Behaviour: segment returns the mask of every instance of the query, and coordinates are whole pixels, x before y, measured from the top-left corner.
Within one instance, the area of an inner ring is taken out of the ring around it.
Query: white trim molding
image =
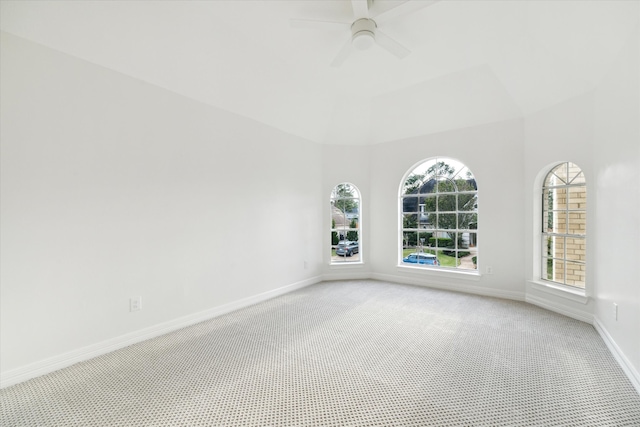
[[[621,350],[606,329],[600,320],[594,315],[593,325],[624,372],[638,393],[640,394],[640,374],[634,367]]]
[[[320,282],[323,277],[317,276],[255,295],[244,298],[206,310],[181,317],[149,327],[100,342],[21,367],[0,374],[0,388],[4,388],[72,365],[158,336],[253,305],[273,298]]]
[[[524,292],[511,291],[489,288],[471,282],[465,283],[461,281],[457,283],[443,281],[434,276],[416,276],[410,277],[379,273],[375,273],[370,277],[376,280],[428,287],[437,289],[468,293],[478,295],[494,297],[520,301],[524,300]],[[470,281],[480,281],[477,275],[469,275]]]
[[[583,310],[572,307],[553,301],[549,299],[527,294],[525,300],[526,302],[569,317],[578,320],[591,324],[593,323],[593,314],[587,310]]]

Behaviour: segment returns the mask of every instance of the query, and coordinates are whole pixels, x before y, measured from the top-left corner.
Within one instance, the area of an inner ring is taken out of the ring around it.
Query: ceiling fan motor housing
[[[375,42],[375,29],[377,28],[377,24],[371,19],[364,18],[354,21],[351,27],[352,35],[352,44],[356,49],[363,50],[367,49]]]

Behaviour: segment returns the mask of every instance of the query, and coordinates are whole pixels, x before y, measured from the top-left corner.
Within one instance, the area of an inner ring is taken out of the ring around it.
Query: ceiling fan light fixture
[[[352,43],[353,47],[359,50],[365,50],[370,48],[375,43],[375,30],[377,26],[373,20],[366,18],[362,18],[354,22],[351,27],[352,35]]]
[[[361,31],[353,35],[352,40],[352,44],[356,49],[361,50],[366,50],[370,48],[374,44],[375,38],[374,33],[367,31]]]

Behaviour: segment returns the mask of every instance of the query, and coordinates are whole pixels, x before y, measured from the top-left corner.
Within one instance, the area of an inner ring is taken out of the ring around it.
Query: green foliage
[[[473,264],[476,265],[477,265],[477,256],[473,256],[472,259]]]
[[[353,230],[349,230],[346,235],[346,239],[350,241],[358,241],[358,232]]]
[[[344,213],[351,212],[358,212],[358,203],[354,188],[349,184],[339,184],[334,190],[332,197],[334,198],[334,206]]]
[[[337,245],[339,242],[339,237],[337,232],[333,231],[331,234],[331,239],[332,243],[330,244],[334,245]]]
[[[454,240],[450,238],[442,237],[430,237],[429,240],[429,245],[433,247],[449,248],[453,248],[454,246]]]
[[[404,186],[404,194],[410,194],[416,192],[418,188],[422,185],[424,181],[425,175],[421,174],[411,174],[406,180]]]
[[[455,169],[448,164],[442,161],[436,163],[427,169],[427,174],[434,176],[451,176],[455,173]]]

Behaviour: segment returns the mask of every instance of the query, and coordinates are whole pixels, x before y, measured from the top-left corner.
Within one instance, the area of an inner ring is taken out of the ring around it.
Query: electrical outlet
[[[130,297],[130,312],[138,311],[142,309],[142,303],[141,296]]]
[[[486,274],[493,274],[493,268],[491,266],[487,266],[486,269]]]
[[[618,321],[618,307],[617,303],[613,303],[613,312],[614,320]]]

